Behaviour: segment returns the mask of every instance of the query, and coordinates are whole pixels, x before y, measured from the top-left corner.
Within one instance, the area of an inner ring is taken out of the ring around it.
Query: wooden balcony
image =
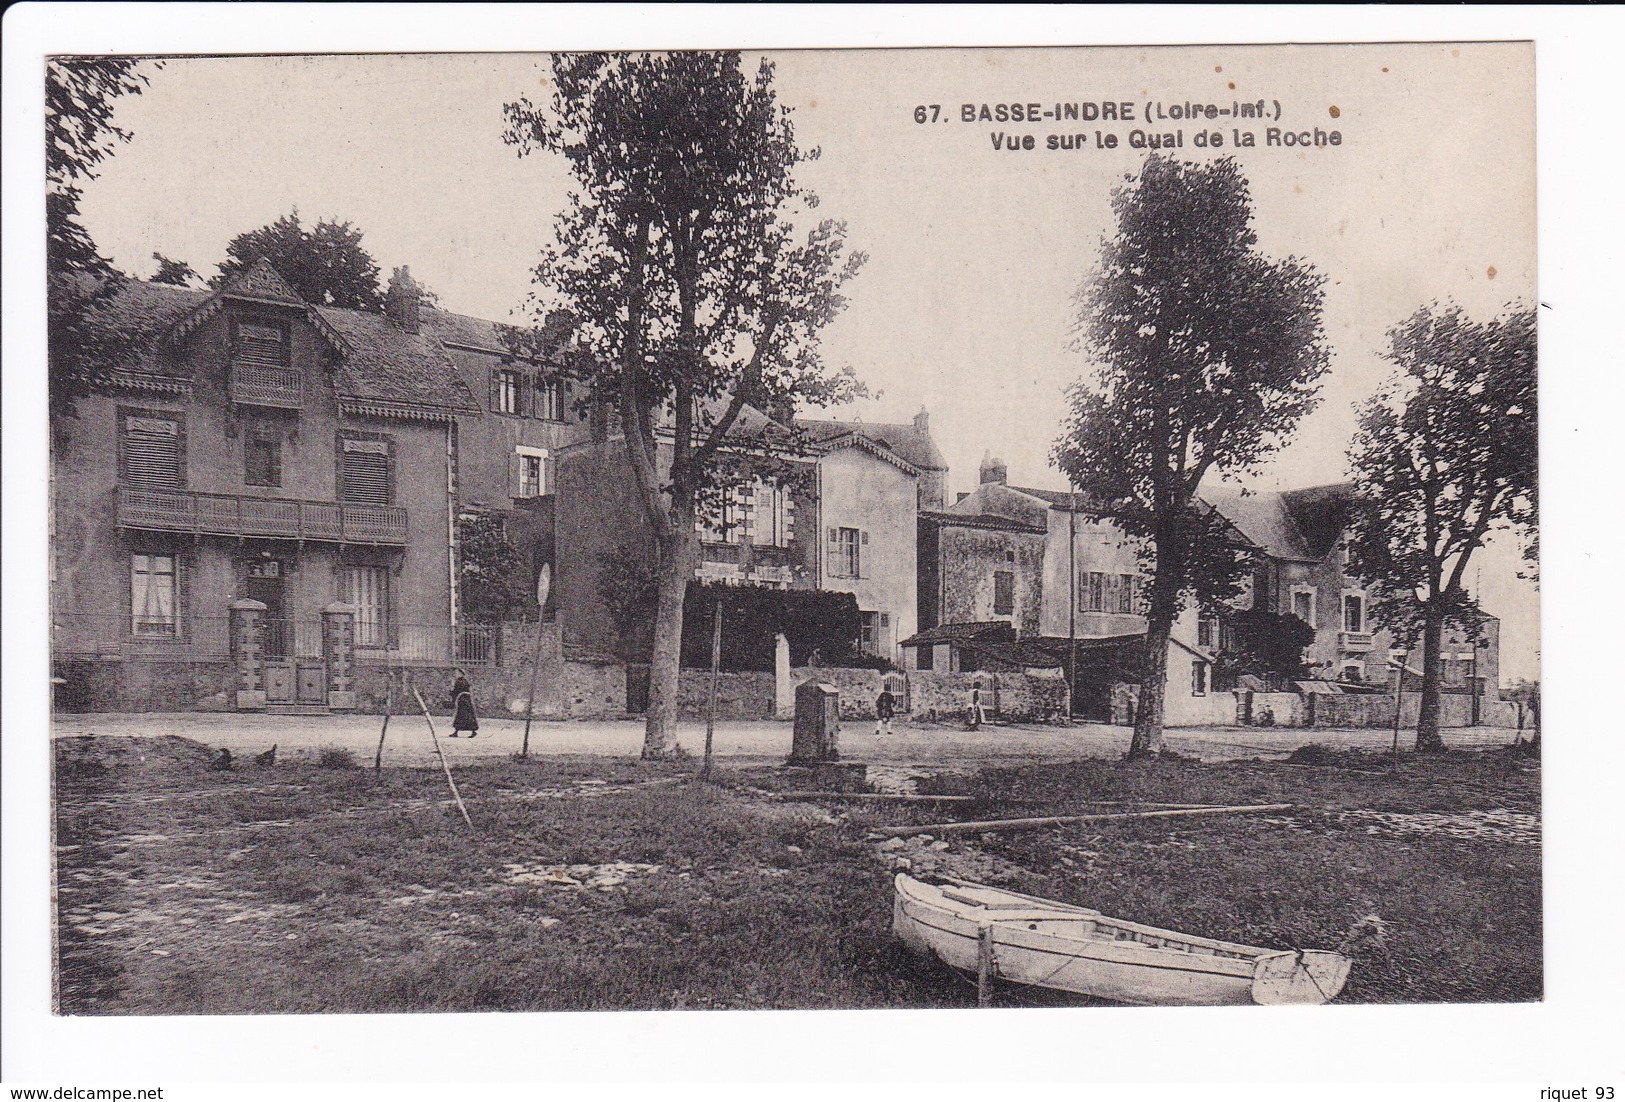
[[[364,545],[405,547],[407,540],[407,512],[399,507],[266,498],[173,490],[154,490],[119,487],[117,524],[122,528],[234,537],[265,537]]]
[[[239,363],[233,365],[230,376],[229,391],[230,400],[235,404],[296,410],[302,408],[302,375],[298,369]]]

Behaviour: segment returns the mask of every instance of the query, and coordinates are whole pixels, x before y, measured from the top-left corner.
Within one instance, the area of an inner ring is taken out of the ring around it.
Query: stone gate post
[[[264,674],[264,641],[267,604],[248,598],[239,598],[229,605],[231,653],[236,683],[236,709],[240,711],[264,710],[266,706]]]
[[[337,601],[322,609],[322,646],[326,669],[326,687],[328,708],[335,711],[352,711],[356,708],[355,651],[355,606]]]

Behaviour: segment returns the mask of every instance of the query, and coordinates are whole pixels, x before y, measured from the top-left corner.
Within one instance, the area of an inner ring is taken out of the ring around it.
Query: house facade
[[[789,427],[747,407],[741,418],[740,447],[750,447],[756,433],[779,432],[800,442],[788,463],[796,473],[781,486],[762,481],[731,494],[720,517],[696,521],[699,550],[694,577],[701,581],[852,593],[859,607],[861,632],[856,644],[864,652],[896,661],[899,641],[914,632],[917,618],[917,508],[922,495],[938,494],[946,469],[925,427],[796,420]],[[630,657],[647,648],[642,640],[626,641],[605,598],[603,578],[615,558],[650,561],[652,539],[620,434],[607,431],[561,450],[557,469],[558,597],[567,642]],[[662,445],[659,463],[670,464],[670,448]],[[922,491],[922,478],[939,480]],[[927,461],[922,469],[910,457]]]
[[[263,261],[213,292],[128,280],[115,295],[107,315],[132,350],[107,387],[78,401],[77,416],[57,428],[62,442],[53,463],[52,647],[62,680],[89,703],[109,707],[231,707],[231,608],[245,602],[263,615],[264,701],[271,706],[326,706],[323,613],[338,604],[351,611],[355,662],[386,666],[491,661],[496,628],[469,624],[459,605],[458,518],[470,507],[516,507],[509,456],[556,447],[565,423],[506,424],[485,408],[483,383],[502,355],[489,324],[424,307],[407,271],[397,271],[383,312],[311,306]]]

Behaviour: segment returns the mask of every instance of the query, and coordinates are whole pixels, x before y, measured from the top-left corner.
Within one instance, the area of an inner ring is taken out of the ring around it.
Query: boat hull
[[[1110,919],[1095,912],[978,886],[957,893],[899,875],[894,896],[894,931],[914,951],[934,955],[951,967],[973,973],[978,967],[978,942],[985,935],[990,941],[994,974],[1003,980],[1125,1003],[1145,1005],[1223,1005],[1321,1003],[1335,997],[1347,979],[1348,961],[1337,954],[1317,952],[1296,953],[1215,941]]]

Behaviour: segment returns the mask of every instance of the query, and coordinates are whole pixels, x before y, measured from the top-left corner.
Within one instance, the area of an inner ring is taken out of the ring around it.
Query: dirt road
[[[985,727],[974,732],[951,726],[897,724],[891,736],[875,737],[871,724],[848,722],[840,735],[840,750],[846,758],[880,764],[918,765],[981,764],[1019,760],[1065,760],[1120,757],[1129,746],[1129,728],[1102,725]],[[369,765],[377,748],[382,720],[379,716],[276,716],[232,713],[98,714],[59,716],[53,728],[57,738],[88,734],[139,736],[177,735],[231,750],[233,756],[258,753],[276,744],[279,756],[310,757],[329,747],[345,747]],[[1311,742],[1333,748],[1387,749],[1392,739],[1391,730],[1262,728],[1177,728],[1166,735],[1168,749],[1206,761],[1283,755]],[[637,756],[644,736],[642,720],[534,722],[529,747],[533,755]],[[790,723],[763,721],[719,723],[715,735],[715,753],[721,757],[770,760],[788,756],[791,740]],[[478,738],[448,739],[449,722],[435,717],[442,746],[451,762],[512,755],[520,750],[524,721],[483,718]],[[384,763],[391,766],[421,766],[434,762],[431,738],[422,716],[393,716],[385,740]],[[1447,729],[1444,740],[1448,746],[1477,749],[1511,744],[1518,733],[1498,728]],[[703,724],[681,723],[679,741],[689,753],[698,754],[703,746]],[[1414,732],[1400,732],[1402,749],[1414,744]]]

